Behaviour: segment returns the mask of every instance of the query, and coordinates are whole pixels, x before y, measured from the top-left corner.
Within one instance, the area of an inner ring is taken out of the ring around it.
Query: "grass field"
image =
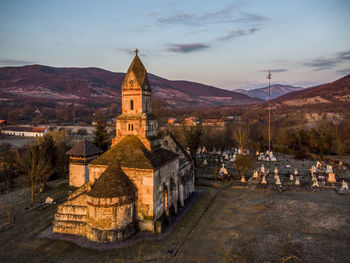
[[[304,262],[350,262],[350,196],[338,196],[333,190],[314,193],[308,192],[299,193],[236,189],[227,185],[222,188],[201,187],[205,191],[192,208],[164,241],[145,241],[127,248],[100,252],[82,248],[65,241],[38,239],[37,235],[51,225],[56,208],[56,204],[47,208],[24,212],[20,208],[26,203],[17,203],[16,223],[6,227],[0,230],[0,262],[265,262],[281,262],[283,257],[295,255]],[[69,189],[66,183],[54,185],[39,197],[39,202],[52,195],[57,200],[63,201]]]

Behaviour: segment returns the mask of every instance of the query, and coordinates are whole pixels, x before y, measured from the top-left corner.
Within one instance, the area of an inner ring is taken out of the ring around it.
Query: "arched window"
[[[134,104],[133,100],[130,100],[130,110],[133,110],[134,108]]]

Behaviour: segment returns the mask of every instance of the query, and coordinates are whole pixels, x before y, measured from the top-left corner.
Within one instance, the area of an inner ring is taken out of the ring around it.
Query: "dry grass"
[[[160,242],[152,241],[145,241],[127,248],[111,250],[102,252],[85,249],[64,241],[37,239],[36,236],[50,225],[57,208],[55,205],[22,213],[17,212],[16,223],[0,230],[0,262],[120,262],[124,263],[135,262],[268,262],[343,262],[345,258],[350,258],[350,252],[348,248],[348,240],[350,240],[349,215],[350,207],[349,196],[338,196],[334,191],[326,191],[319,193],[276,192],[234,189],[229,187],[222,187],[218,189],[211,187],[203,187],[204,192],[193,207],[178,224],[168,238]],[[66,185],[58,184],[39,196],[39,200],[44,200],[48,196],[52,196],[56,200],[62,200],[70,188]]]

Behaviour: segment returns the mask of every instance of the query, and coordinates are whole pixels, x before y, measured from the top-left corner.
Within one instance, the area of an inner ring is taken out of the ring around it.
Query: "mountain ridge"
[[[272,85],[271,86],[271,99],[274,99],[278,97],[282,96],[291,92],[298,91],[303,89],[305,89],[301,87],[297,87],[290,85],[274,84]],[[265,87],[253,89],[245,90],[247,89],[237,89],[232,91],[236,92],[247,95],[252,98],[258,98],[264,100],[268,100],[268,87],[269,86]]]
[[[38,64],[19,67],[0,67],[0,96],[2,100],[10,100],[15,97],[44,99],[49,100],[79,100],[83,99],[88,101],[101,100],[99,101],[112,100],[116,103],[120,103],[121,92],[120,89],[125,73],[119,72],[114,72],[94,67],[81,68],[75,67],[53,67]],[[167,101],[168,105],[175,108],[182,107],[191,107],[254,104],[262,101],[258,99],[253,99],[246,95],[231,91],[200,83],[183,80],[169,80],[150,73],[148,73],[152,89],[152,95],[156,97]]]
[[[315,104],[335,102],[350,102],[350,74],[341,78],[331,82],[307,88],[302,90],[289,93],[272,100],[273,103],[284,104],[288,104],[292,106],[297,106],[297,104],[306,104],[302,102],[306,102],[310,104]],[[292,105],[294,101],[296,105]]]

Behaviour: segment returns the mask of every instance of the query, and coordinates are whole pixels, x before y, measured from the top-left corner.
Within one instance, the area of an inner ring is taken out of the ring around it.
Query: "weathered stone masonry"
[[[122,86],[122,114],[116,119],[116,135],[109,150],[101,155],[101,151],[86,140],[74,146],[71,150],[66,153],[70,155],[70,185],[80,187],[69,196],[67,201],[58,206],[54,221],[54,232],[80,235],[97,242],[111,242],[124,240],[138,231],[146,231],[157,232],[161,231],[162,218],[178,212],[178,205],[184,206],[185,201],[194,190],[193,162],[187,153],[171,135],[158,132],[158,123],[152,114],[151,89],[146,70],[137,54],[129,67]]]

